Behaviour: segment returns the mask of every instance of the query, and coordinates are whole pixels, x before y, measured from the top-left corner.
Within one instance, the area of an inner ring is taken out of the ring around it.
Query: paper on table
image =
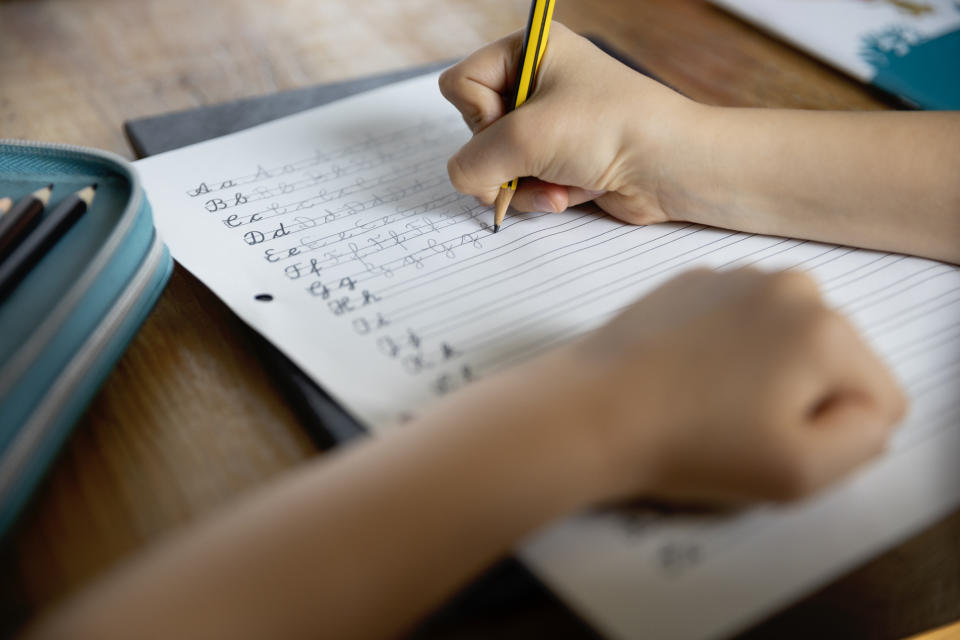
[[[851,315],[873,345],[890,361],[912,397],[912,413],[884,459],[828,495],[798,508],[755,510],[728,518],[654,518],[646,514],[584,514],[549,528],[520,551],[532,568],[598,627],[613,636],[664,635],[695,638],[729,632],[943,514],[960,502],[960,475],[953,471],[960,448],[960,400],[955,395],[960,371],[960,270],[938,262],[790,239],[755,236],[685,224],[630,227],[585,208],[562,214],[528,214],[509,217],[499,235],[490,234],[491,211],[454,191],[446,178],[445,161],[468,136],[456,112],[440,97],[432,74],[238,133],[138,162],[159,228],[174,256],[373,430],[387,429],[430,399],[510,365],[598,325],[650,288],[693,265],[807,269],[819,280],[829,300]]]

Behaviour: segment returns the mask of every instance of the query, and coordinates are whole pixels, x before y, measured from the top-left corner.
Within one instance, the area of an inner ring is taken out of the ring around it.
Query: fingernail
[[[585,190],[585,192],[588,196],[592,198],[596,198],[602,196],[608,192],[605,190]]]
[[[557,210],[554,202],[546,195],[541,193],[534,196],[533,204],[535,209],[538,211],[547,212],[556,212]]]

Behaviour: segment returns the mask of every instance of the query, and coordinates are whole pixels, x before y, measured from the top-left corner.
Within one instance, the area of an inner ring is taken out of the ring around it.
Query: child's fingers
[[[452,185],[462,193],[475,196],[487,204],[493,204],[501,185],[517,177],[541,174],[540,166],[548,161],[543,157],[550,154],[545,151],[536,131],[527,125],[534,109],[530,106],[497,120],[476,134],[448,160],[448,172]]]
[[[524,178],[521,182],[511,201],[511,207],[517,211],[526,212],[555,212],[564,211],[569,205],[568,191],[567,187],[543,181],[533,178]]]
[[[905,396],[884,364],[859,337],[854,327],[843,317],[831,313],[818,331],[823,336],[812,349],[821,353],[826,367],[825,378],[827,395],[803,429],[803,439],[808,450],[806,458],[812,463],[807,479],[815,489],[834,481],[855,467],[871,459],[882,452],[892,430],[905,414],[907,402]]]
[[[522,44],[522,32],[517,32],[484,47],[442,73],[439,80],[440,91],[460,112],[464,120],[474,133],[480,132],[505,113],[502,96],[513,83]]]
[[[851,471],[882,453],[890,435],[890,418],[871,404],[854,397],[840,397],[832,401],[818,416],[814,425],[803,434],[797,458],[804,461],[804,467],[793,474],[794,485],[792,494],[802,495],[814,492],[840,479]]]
[[[561,212],[567,209],[593,200],[603,195],[606,191],[597,191],[559,185],[532,178],[523,178],[511,202],[511,206],[518,211],[527,212]]]
[[[907,409],[907,398],[886,365],[860,337],[858,332],[848,319],[836,313],[831,313],[820,331],[824,336],[820,341],[819,348],[824,355],[825,365],[828,370],[828,383],[840,392],[860,397],[874,406],[890,427],[902,419]]]

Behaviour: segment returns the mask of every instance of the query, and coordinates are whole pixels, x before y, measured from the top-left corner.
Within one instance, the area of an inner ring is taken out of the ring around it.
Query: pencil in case
[[[172,261],[153,224],[151,209],[133,166],[119,156],[106,152],[71,146],[0,140],[0,193],[15,200],[47,184],[55,184],[51,206],[75,191],[94,182],[99,186],[91,207],[0,304],[0,535],[6,532],[49,466],[74,425],[156,302],[172,272]]]

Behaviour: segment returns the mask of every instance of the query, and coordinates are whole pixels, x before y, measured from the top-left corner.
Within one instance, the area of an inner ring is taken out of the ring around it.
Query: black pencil
[[[39,223],[42,211],[49,201],[53,186],[52,184],[28,195],[19,200],[0,220],[0,263],[4,260],[13,250],[24,236]]]
[[[0,198],[0,216],[5,215],[9,210],[13,204],[12,200],[8,197]]]
[[[0,300],[4,299],[37,262],[49,251],[83,214],[93,201],[97,185],[95,184],[68,196],[48,213],[34,230],[12,251],[7,260],[0,264]]]

